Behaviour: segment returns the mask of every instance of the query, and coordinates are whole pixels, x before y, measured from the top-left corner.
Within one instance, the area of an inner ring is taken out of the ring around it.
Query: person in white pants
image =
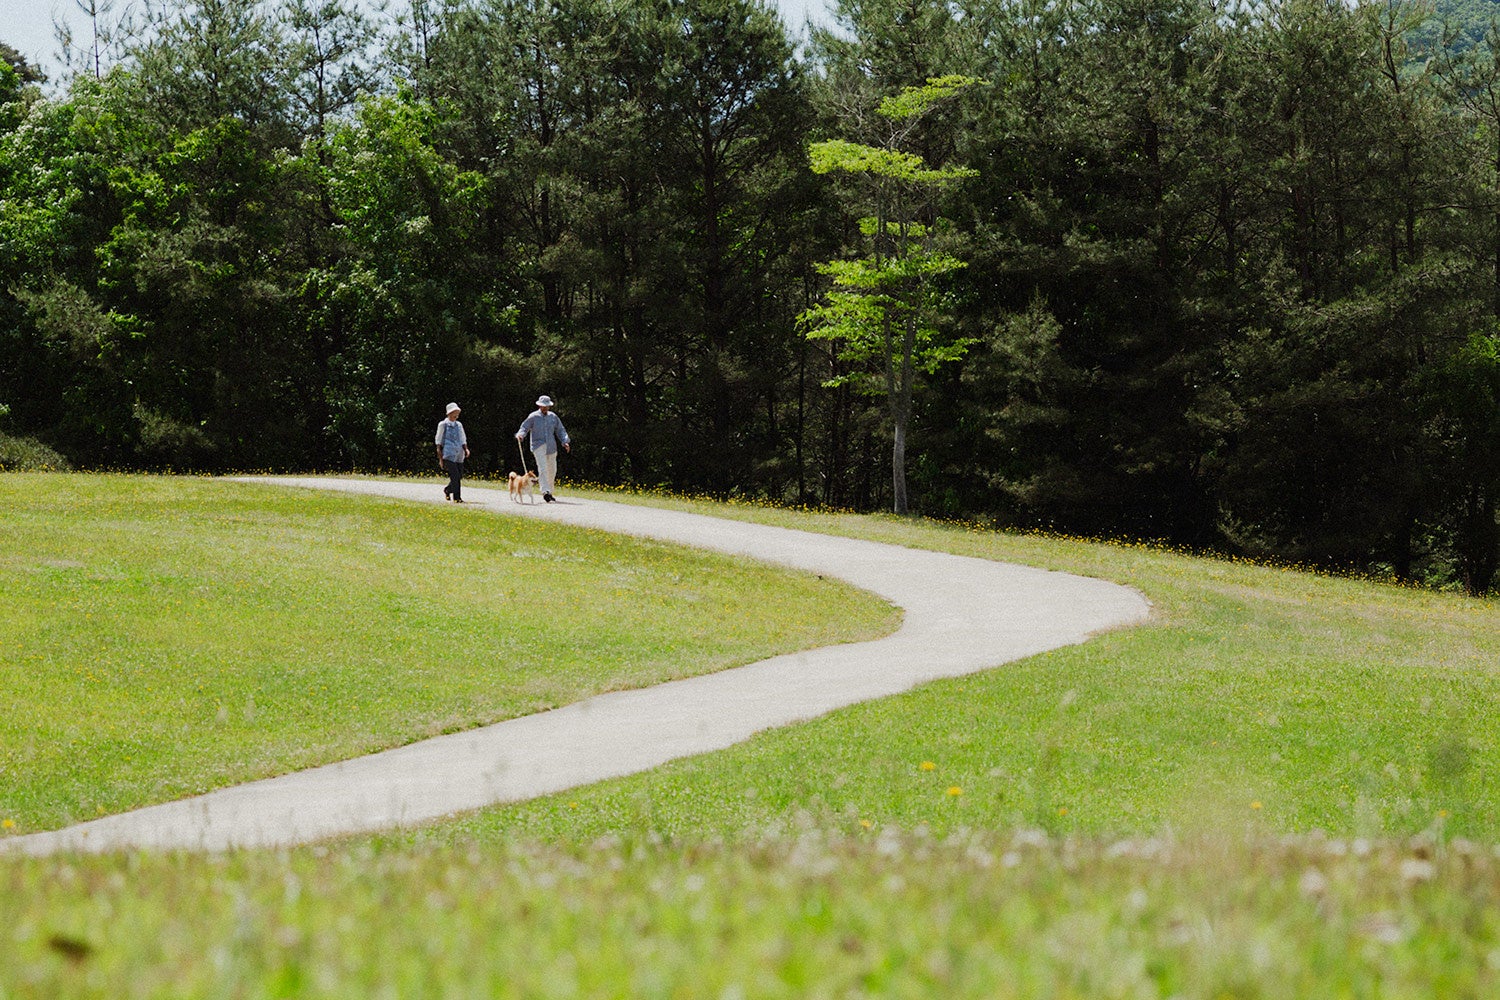
[[[558,447],[570,452],[570,438],[561,420],[552,410],[554,403],[548,395],[541,395],[536,402],[538,409],[526,417],[516,435],[518,441],[530,440],[529,446],[535,461],[539,483],[545,503],[555,502],[552,492],[556,474]]]

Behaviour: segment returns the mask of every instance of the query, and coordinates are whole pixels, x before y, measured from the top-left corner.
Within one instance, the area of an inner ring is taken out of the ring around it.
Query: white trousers
[[[539,482],[540,491],[544,494],[552,493],[557,469],[557,451],[549,453],[544,449],[532,450]]]

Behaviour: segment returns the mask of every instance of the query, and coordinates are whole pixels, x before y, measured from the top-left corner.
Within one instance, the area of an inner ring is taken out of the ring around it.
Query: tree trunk
[[[807,382],[807,337],[798,337],[797,386],[797,395],[794,448],[797,483],[797,504],[806,504],[809,499],[807,488],[804,448],[806,424]]]
[[[1462,550],[1460,554],[1461,573],[1466,592],[1471,596],[1478,597],[1487,593],[1492,585],[1500,559],[1500,527],[1496,520],[1497,508],[1495,496],[1488,490],[1479,488],[1471,490],[1465,500],[1461,529]]]
[[[1492,311],[1495,316],[1500,317],[1500,203],[1497,203],[1493,217],[1494,229],[1492,236],[1493,275],[1492,294]],[[1500,193],[1500,145],[1497,145],[1496,157],[1494,162],[1495,182],[1498,196]]]
[[[892,461],[893,510],[895,514],[905,516],[908,512],[907,487],[905,469],[905,455],[907,424],[906,416],[897,416],[894,426]]]
[[[894,434],[892,465],[893,483],[893,510],[898,515],[906,515],[909,511],[905,464],[906,442],[911,413],[915,374],[914,359],[917,319],[916,314],[908,314],[902,324],[902,340],[899,366],[890,389],[891,411]]]

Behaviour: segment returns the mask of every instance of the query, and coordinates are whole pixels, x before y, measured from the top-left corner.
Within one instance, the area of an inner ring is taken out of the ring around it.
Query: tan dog
[[[522,502],[523,496],[530,496],[529,502],[535,502],[535,489],[538,479],[536,473],[529,470],[523,475],[510,472],[508,478],[510,495],[513,502]]]

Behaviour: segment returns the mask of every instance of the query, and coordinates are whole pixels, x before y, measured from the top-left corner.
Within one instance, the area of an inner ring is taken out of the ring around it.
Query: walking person
[[[449,475],[449,482],[443,491],[446,498],[454,502],[462,503],[461,484],[465,461],[470,454],[463,425],[458,418],[462,411],[457,403],[449,403],[446,410],[446,418],[438,424],[435,439],[438,460],[440,465]]]
[[[537,474],[544,501],[549,503],[554,501],[552,490],[556,475],[558,447],[570,452],[570,438],[561,420],[552,410],[554,404],[549,396],[543,395],[535,402],[538,409],[526,417],[516,435],[517,441],[524,441],[529,437],[529,446],[535,460]]]

